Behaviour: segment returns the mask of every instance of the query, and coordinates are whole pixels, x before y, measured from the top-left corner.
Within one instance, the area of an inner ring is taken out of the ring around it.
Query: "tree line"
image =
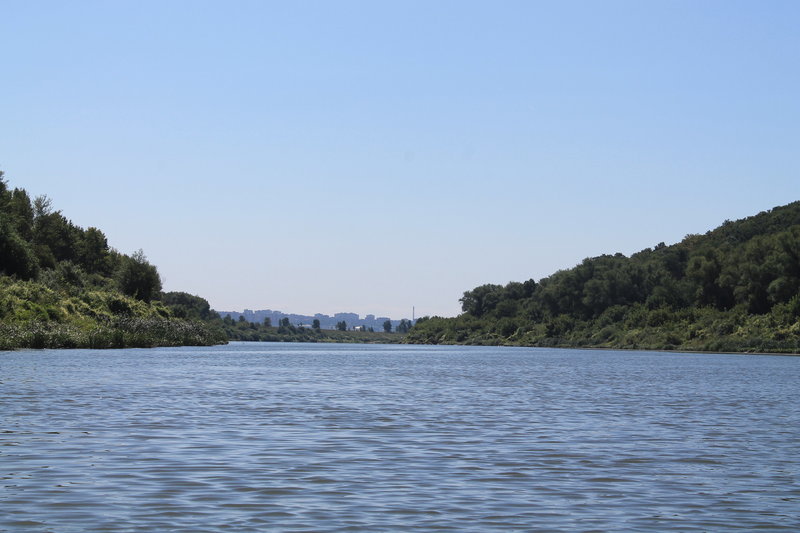
[[[188,300],[180,294],[163,293],[161,279],[156,267],[148,261],[142,250],[126,255],[110,247],[105,233],[94,227],[80,228],[54,208],[46,195],[33,198],[22,188],[11,188],[0,170],[0,349],[27,347],[113,347],[220,343],[226,340],[221,329],[208,322],[211,315],[206,301],[204,310],[197,310],[197,302]]]
[[[629,256],[618,254],[587,258],[578,265],[537,281],[511,282],[505,285],[486,284],[465,292],[460,300],[463,314],[451,319],[425,317],[412,330],[408,341],[549,346],[582,346],[727,350],[799,351],[800,331],[800,202],[795,202],[735,222],[725,221],[721,226],[703,235],[687,235],[680,243],[669,246],[662,243]]]
[[[32,200],[26,191],[20,188],[9,189],[3,174],[0,170],[0,273],[21,280],[57,280],[66,285],[78,286],[114,287],[124,294],[148,303],[160,294],[162,287],[160,277],[155,266],[149,263],[142,250],[126,255],[118,252],[110,247],[103,232],[95,227],[84,229],[75,225],[59,211],[53,209],[51,200],[45,196],[38,196]]]

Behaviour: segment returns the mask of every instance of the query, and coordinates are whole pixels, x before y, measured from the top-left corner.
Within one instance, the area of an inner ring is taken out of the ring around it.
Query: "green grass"
[[[148,303],[125,296],[118,292],[94,288],[89,290],[54,289],[33,281],[17,281],[7,277],[0,277],[0,350],[27,348],[114,348],[218,344],[228,341],[222,331],[206,323],[175,318],[167,307],[157,302]]]

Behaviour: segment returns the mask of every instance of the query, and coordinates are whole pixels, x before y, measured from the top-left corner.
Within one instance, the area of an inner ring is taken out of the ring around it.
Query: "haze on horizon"
[[[127,253],[142,248],[164,277],[164,288],[202,295],[220,310],[271,309],[300,314],[349,312],[398,317],[458,314],[460,295],[478,285],[540,278],[601,253],[631,253],[663,241],[667,243],[799,199],[800,83],[800,3],[788,1],[430,2],[145,1],[4,3],[0,8],[0,57],[4,80],[0,93],[0,165],[11,185],[52,197],[53,205],[79,226],[101,228],[115,248]]]

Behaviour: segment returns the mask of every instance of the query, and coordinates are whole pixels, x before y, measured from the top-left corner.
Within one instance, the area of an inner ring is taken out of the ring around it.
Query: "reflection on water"
[[[639,531],[800,530],[800,357],[669,354],[471,347],[312,345],[240,343],[222,347],[101,351],[77,350],[0,353],[0,478],[0,531],[374,531],[378,530],[529,531]]]

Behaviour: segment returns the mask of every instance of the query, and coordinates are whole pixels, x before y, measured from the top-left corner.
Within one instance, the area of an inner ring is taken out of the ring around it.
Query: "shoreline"
[[[614,347],[580,346],[547,346],[525,345],[503,344],[478,344],[456,343],[424,343],[406,342],[403,344],[416,345],[445,346],[486,346],[516,348],[560,349],[590,350],[601,351],[629,351],[697,354],[744,355],[798,356],[800,356],[800,352],[774,352],[752,351],[722,351],[654,348],[636,348]]]
[[[152,344],[139,342],[128,343],[124,342],[120,345],[107,344],[97,345],[69,341],[59,346],[18,346],[10,348],[0,348],[0,353],[27,350],[59,350],[82,349],[102,350],[189,347],[225,346],[233,342],[253,343],[288,344],[342,344],[365,345],[370,344],[381,345],[489,347],[508,348],[532,348],[550,350],[618,351],[637,352],[650,352],[703,355],[707,354],[730,355],[754,355],[800,357],[800,352],[729,351],[718,351],[679,349],[610,347],[582,346],[543,346],[500,344],[435,343],[424,343],[408,342],[401,338],[396,342],[387,342],[383,339],[355,341],[351,339],[320,338],[315,340],[297,339],[253,340],[229,339],[211,343],[181,343],[169,342]]]

